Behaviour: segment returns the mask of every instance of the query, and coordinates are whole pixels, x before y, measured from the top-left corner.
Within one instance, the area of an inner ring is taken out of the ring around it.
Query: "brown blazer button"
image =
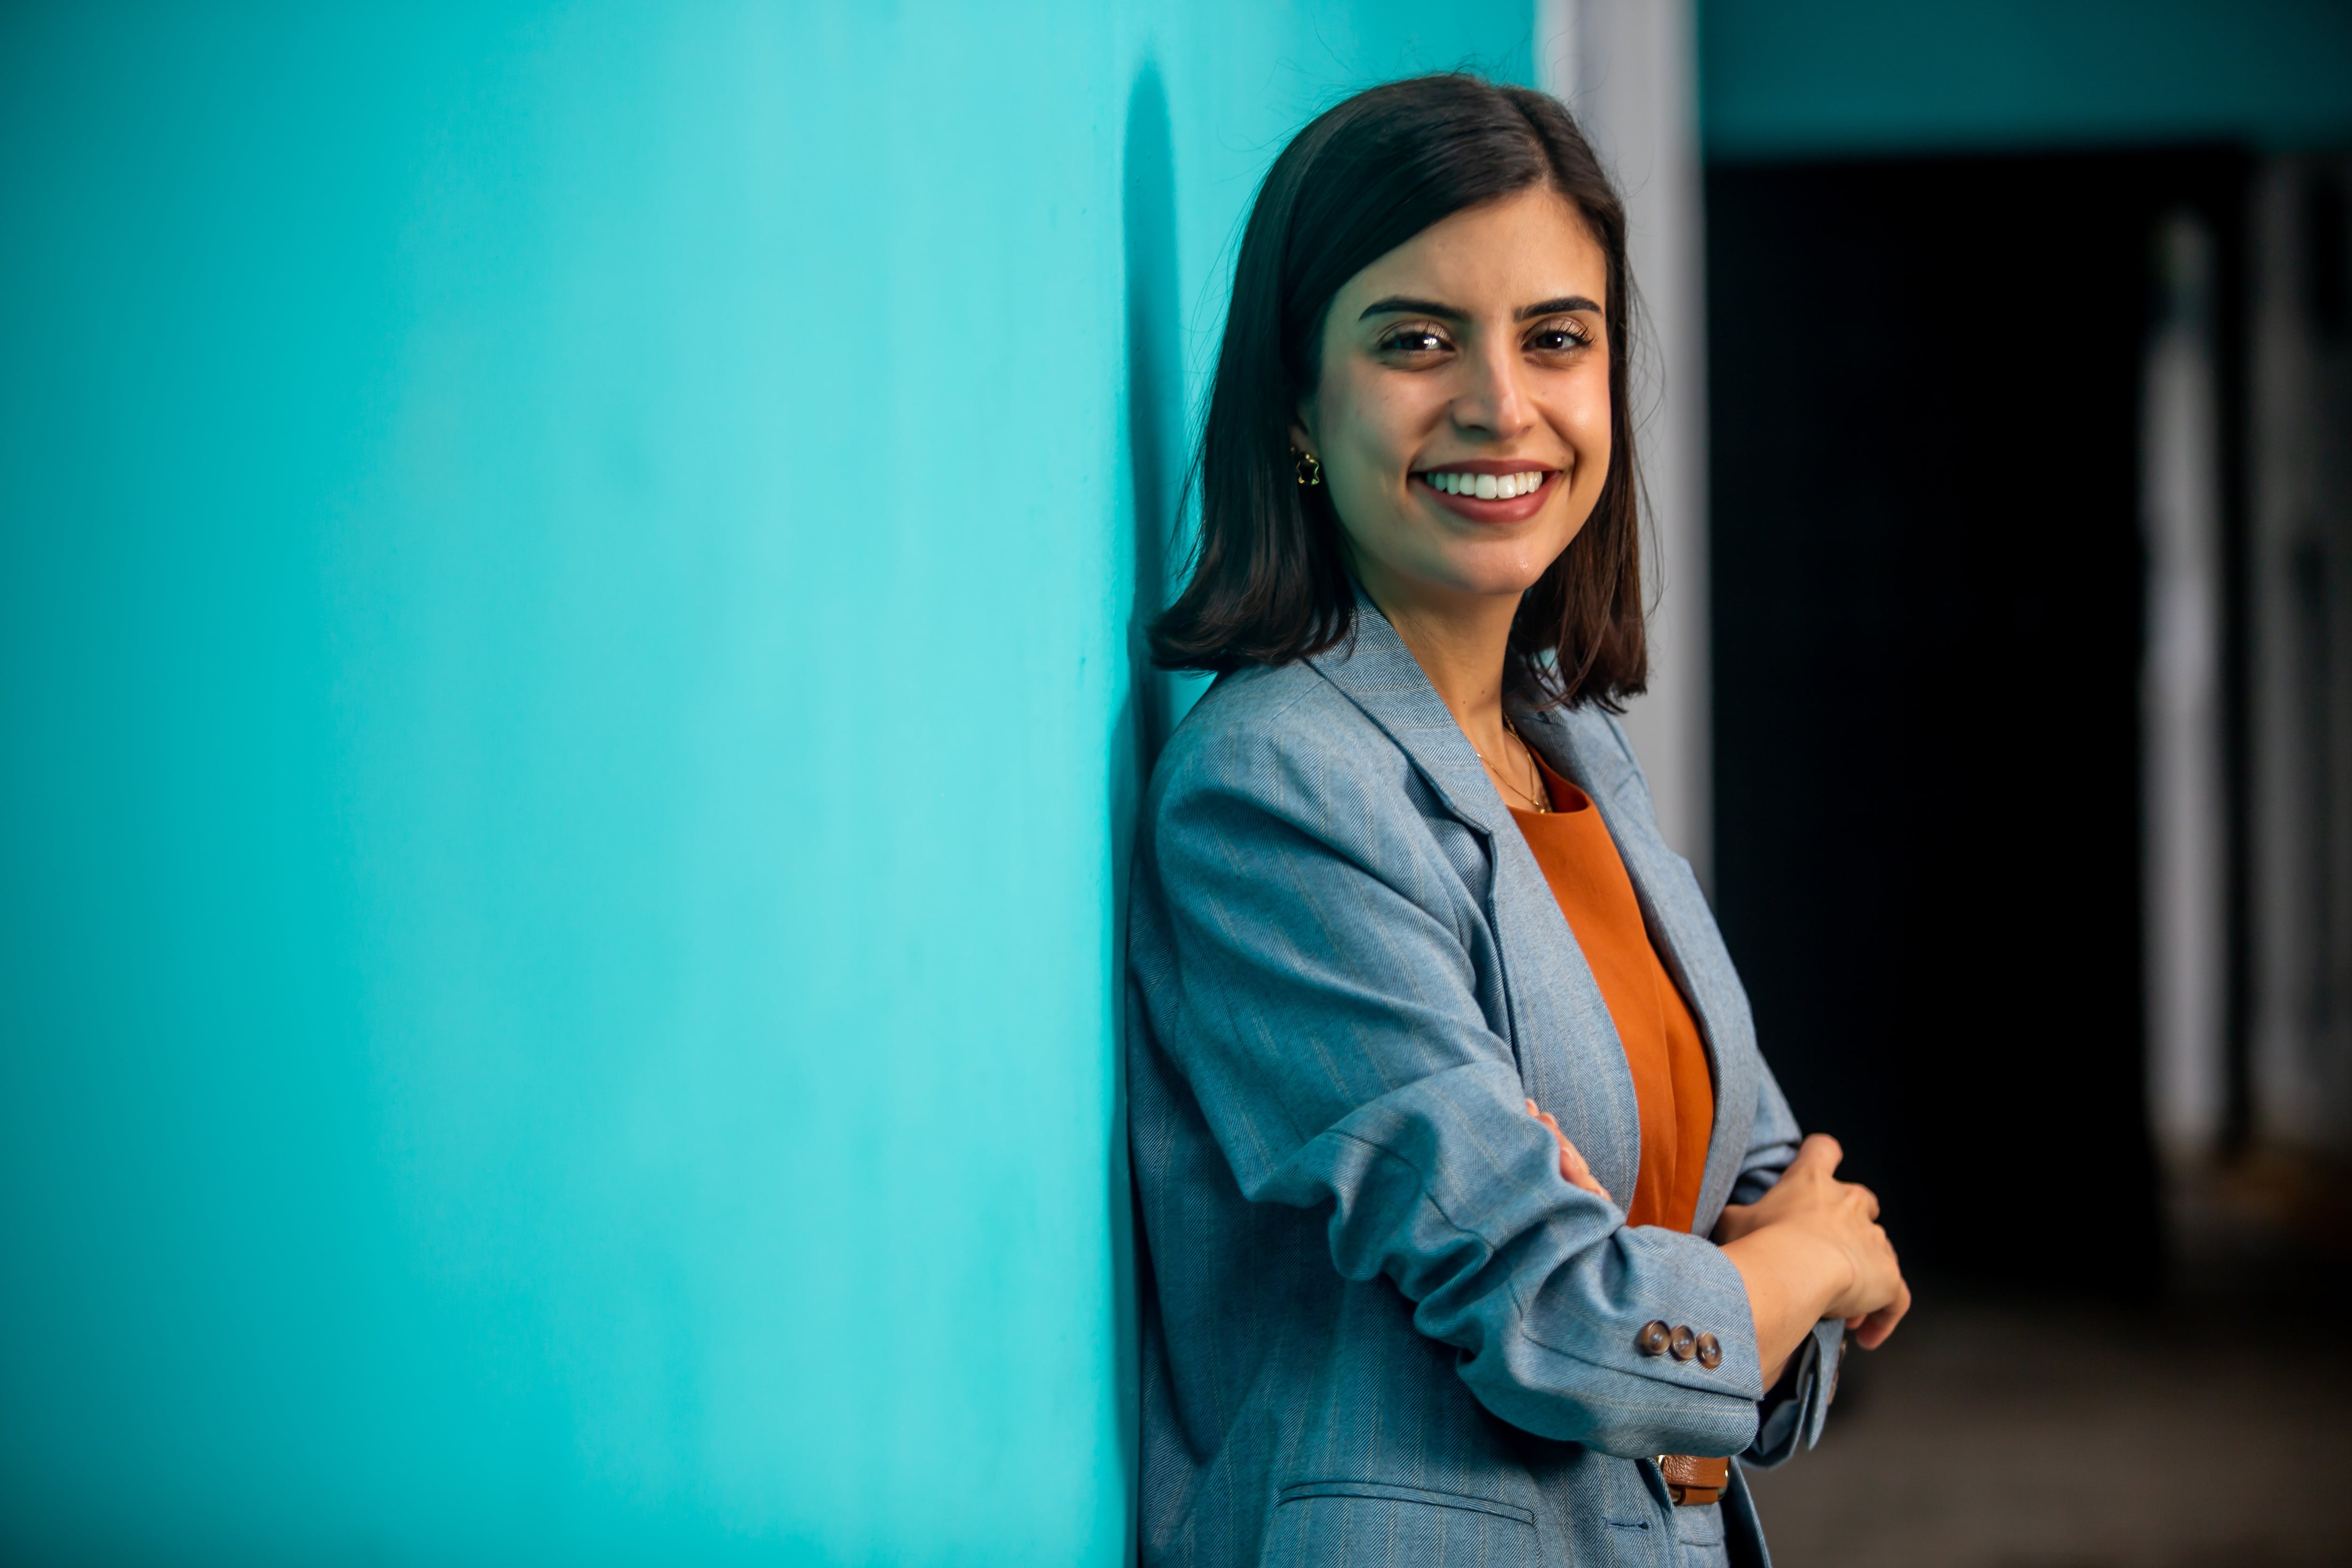
[[[1691,1360],[1696,1351],[1696,1337],[1692,1329],[1685,1324],[1673,1329],[1669,1347],[1675,1360],[1685,1362]]]
[[[1722,1352],[1718,1338],[1710,1332],[1702,1332],[1696,1337],[1696,1359],[1704,1369],[1711,1371],[1719,1367],[1722,1360]]]
[[[1651,1321],[1637,1332],[1635,1343],[1637,1350],[1645,1356],[1655,1356],[1665,1351],[1670,1343],[1672,1331],[1664,1321]]]

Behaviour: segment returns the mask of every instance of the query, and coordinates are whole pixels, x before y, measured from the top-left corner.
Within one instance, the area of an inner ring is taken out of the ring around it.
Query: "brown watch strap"
[[[1717,1502],[1728,1485],[1729,1459],[1723,1458],[1704,1458],[1682,1455],[1661,1455],[1656,1459],[1673,1501],[1679,1506],[1704,1506]]]

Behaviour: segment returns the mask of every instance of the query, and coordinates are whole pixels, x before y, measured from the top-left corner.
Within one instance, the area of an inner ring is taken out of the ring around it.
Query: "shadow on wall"
[[[1151,665],[1146,632],[1165,599],[1184,470],[1183,383],[1178,308],[1176,205],[1172,132],[1165,89],[1156,63],[1144,61],[1129,91],[1122,152],[1122,226],[1127,361],[1128,518],[1131,581],[1127,636],[1129,686],[1112,736],[1108,763],[1114,910],[1113,1005],[1123,1009],[1125,917],[1130,854],[1140,795],[1172,723],[1172,679]],[[1124,1051],[1115,1057],[1115,1100],[1122,1122],[1113,1134],[1108,1210],[1113,1221],[1113,1284],[1120,1432],[1127,1473],[1134,1475],[1137,1390],[1135,1385],[1137,1308],[1129,1181],[1124,1130]]]
[[[1166,598],[1170,556],[1179,521],[1184,434],[1177,272],[1178,263],[1172,134],[1166,94],[1157,66],[1147,60],[1139,70],[1129,95],[1123,146],[1122,219],[1128,373],[1127,395],[1133,585],[1129,626],[1130,685],[1125,724],[1139,787],[1171,728],[1171,681],[1150,665],[1144,632]],[[1113,800],[1126,802],[1126,795],[1114,789]]]

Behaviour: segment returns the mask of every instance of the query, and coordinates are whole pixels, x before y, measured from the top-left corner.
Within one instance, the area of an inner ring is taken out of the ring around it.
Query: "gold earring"
[[[1319,486],[1322,482],[1322,465],[1314,455],[1294,449],[1296,459],[1297,483],[1303,487]]]

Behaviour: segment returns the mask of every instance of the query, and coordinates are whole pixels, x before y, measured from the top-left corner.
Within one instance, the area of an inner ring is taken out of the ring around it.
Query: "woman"
[[[1142,1559],[1147,1564],[1763,1563],[1763,1542],[1736,1464],[1776,1462],[1819,1433],[1844,1326],[1882,1342],[1909,1302],[1869,1193],[1834,1179],[1835,1144],[1804,1141],[1757,1049],[1741,988],[1690,870],[1659,840],[1641,771],[1611,713],[1644,680],[1633,435],[1625,397],[1630,293],[1622,206],[1566,111],[1541,94],[1444,75],[1371,89],[1317,119],[1276,162],[1247,224],[1202,450],[1202,542],[1189,585],[1152,632],[1161,664],[1220,673],[1158,764],[1139,835],[1131,923],[1130,1091],[1143,1307]]]

